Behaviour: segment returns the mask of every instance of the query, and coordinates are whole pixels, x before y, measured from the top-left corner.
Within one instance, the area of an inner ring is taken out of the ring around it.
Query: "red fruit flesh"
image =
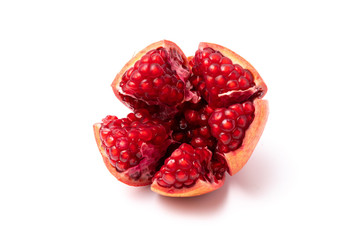
[[[100,151],[104,152],[108,162],[119,173],[126,176],[118,179],[130,185],[147,185],[151,183],[151,179],[154,175],[158,166],[158,162],[165,153],[171,142],[169,139],[169,131],[166,125],[159,120],[151,118],[149,114],[146,110],[138,110],[134,113],[130,113],[127,118],[119,119],[114,116],[107,116],[102,123],[96,126],[96,130],[99,133],[98,138]]]
[[[147,104],[151,106],[155,105],[159,108],[158,112],[166,112],[159,115],[163,117],[166,116],[170,118],[177,112],[176,107],[185,101],[198,101],[198,97],[188,89],[190,88],[189,79],[191,70],[186,57],[177,45],[169,41],[164,40],[150,45],[139,53],[129,61],[116,77],[112,84],[113,91],[118,98],[128,106],[136,109],[140,101],[141,105]],[[133,102],[136,98],[136,103]],[[123,97],[127,96],[131,98]]]
[[[216,190],[223,185],[226,171],[232,176],[243,167],[250,157],[264,129],[268,114],[268,102],[261,99],[267,91],[267,87],[255,69],[244,59],[230,50],[219,45],[207,43],[200,43],[199,48],[194,57],[186,58],[180,48],[172,42],[164,40],[150,45],[132,58],[123,68],[112,83],[113,92],[124,104],[134,111],[122,120],[112,116],[106,117],[102,123],[94,125],[95,138],[107,168],[119,180],[133,186],[151,185],[152,190],[162,195],[176,197],[186,197],[199,195]]]
[[[246,130],[252,122],[254,118],[254,113],[255,109],[252,102],[248,101],[241,104],[239,103],[232,105],[227,108],[217,108],[212,114],[209,120],[209,123],[211,130],[212,135],[218,140],[217,150],[224,153],[238,149],[241,146]]]
[[[166,159],[164,164],[156,174],[151,187],[153,191],[155,191],[167,196],[194,196],[206,193],[214,190],[220,187],[223,183],[223,175],[219,180],[215,178],[211,168],[212,164],[211,160],[212,154],[207,148],[193,148],[191,145],[184,143],[172,153],[170,157]],[[216,168],[217,172],[215,174],[219,174],[220,170]],[[226,166],[224,162],[222,166]],[[219,164],[217,162],[213,164]]]
[[[190,62],[194,76],[192,76],[191,81],[195,88],[200,92],[202,97],[206,100],[211,107],[219,107],[228,106],[231,104],[242,102],[248,100],[253,97],[260,97],[264,95],[268,89],[257,72],[246,60],[230,50],[216,44],[200,43],[199,48],[194,57]]]

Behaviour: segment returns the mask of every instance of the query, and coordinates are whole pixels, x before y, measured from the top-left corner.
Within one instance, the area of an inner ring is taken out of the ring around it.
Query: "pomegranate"
[[[212,43],[201,43],[194,57],[187,57],[175,43],[165,40],[150,45],[133,57],[116,76],[112,84],[113,91],[118,99],[133,111],[125,118],[119,119],[114,116],[108,116],[100,123],[94,124],[94,131],[97,144],[107,168],[118,180],[133,186],[151,185],[152,190],[162,195],[176,197],[187,197],[200,195],[216,190],[224,184],[226,172],[233,176],[246,164],[258,142],[266,124],[268,113],[268,102],[261,98],[266,94],[267,88],[257,71],[244,59],[227,48]]]

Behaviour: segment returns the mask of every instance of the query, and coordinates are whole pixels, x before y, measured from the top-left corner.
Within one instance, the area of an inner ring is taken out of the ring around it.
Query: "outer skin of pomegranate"
[[[226,171],[231,175],[237,173],[247,162],[255,148],[260,138],[265,127],[269,111],[267,101],[260,99],[267,93],[267,87],[255,68],[242,57],[230,50],[217,44],[205,43],[199,43],[199,51],[210,48],[231,60],[233,64],[237,64],[247,71],[251,72],[253,79],[253,86],[246,92],[251,92],[250,100],[254,106],[255,110],[251,123],[245,131],[240,147],[235,150],[223,153],[216,149],[216,156],[222,156],[220,162],[209,160],[207,167],[207,173],[190,186],[186,187],[163,187],[167,185],[159,185],[155,175],[151,183],[148,179],[138,179],[135,181],[130,177],[128,171],[120,172],[109,162],[109,158],[101,143],[100,132],[101,124],[94,124],[94,131],[97,144],[106,166],[112,175],[120,181],[133,186],[142,186],[151,184],[151,190],[165,196],[176,197],[188,197],[201,195],[215,190],[221,187],[224,183],[225,178],[224,171]],[[180,68],[179,72],[176,71],[184,82],[186,87],[184,102],[198,103],[200,95],[206,100],[206,96],[202,96],[201,91],[195,93],[196,88],[191,89],[190,81],[187,77],[186,69],[192,67],[187,63],[192,61],[193,57],[186,58],[184,54],[176,44],[170,41],[164,40],[152,44],[135,55],[122,69],[117,75],[112,84],[113,91],[118,99],[133,110],[139,108],[145,108],[157,118],[167,121],[172,121],[173,117],[186,109],[181,102],[175,106],[167,106],[164,108],[159,104],[144,102],[135,98],[131,95],[127,96],[123,94],[120,88],[120,84],[122,77],[126,72],[130,68],[146,54],[150,51],[154,49],[164,48],[169,49],[176,49],[177,53],[181,58],[185,67],[185,72]],[[227,107],[232,104],[238,103],[234,97],[232,97],[233,92],[218,96],[219,103],[213,102],[210,107],[214,109],[218,107]],[[215,152],[214,144],[208,145],[204,138],[200,144],[196,145],[195,142],[187,142],[195,147],[203,148],[204,144],[211,148],[213,159]],[[226,168],[222,168],[221,174],[211,171],[212,167],[216,165],[216,169],[223,166],[226,161]],[[195,129],[192,125],[190,115],[183,115],[182,119],[190,124],[190,128]],[[210,136],[209,143],[214,141],[214,137]],[[176,128],[176,131],[181,131],[181,126]],[[176,138],[168,140],[176,142]],[[207,125],[203,128],[212,128]],[[189,133],[194,133],[192,129]],[[167,146],[171,143],[168,141]],[[238,94],[235,90],[235,95]]]

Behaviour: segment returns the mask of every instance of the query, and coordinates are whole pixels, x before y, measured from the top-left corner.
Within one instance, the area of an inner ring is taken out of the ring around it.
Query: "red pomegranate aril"
[[[246,114],[250,114],[254,113],[255,109],[252,103],[250,102],[245,102],[243,105],[243,109],[245,113]]]
[[[164,71],[159,64],[155,63],[154,63],[150,65],[150,69],[149,70],[150,74],[154,77],[158,77],[162,75],[164,72]]]
[[[231,80],[227,82],[227,88],[232,90],[236,90],[239,89],[239,82],[236,80]]]
[[[220,68],[222,74],[226,76],[227,76],[234,70],[234,66],[230,64],[222,64]]]
[[[216,73],[217,75],[220,71],[220,67],[219,64],[218,64],[214,63],[216,64],[211,64],[208,68],[209,75],[210,73],[212,76],[216,76]]]
[[[230,143],[231,141],[231,136],[229,134],[222,132],[221,134],[220,132],[219,139],[222,143],[222,144],[226,145]]]
[[[222,75],[220,75],[216,77],[215,80],[215,84],[219,87],[225,87],[227,82],[226,78]]]
[[[239,80],[239,86],[241,90],[245,90],[249,88],[250,86],[250,85],[249,81],[245,78],[244,77],[240,77]]]
[[[222,57],[220,61],[220,64],[232,64],[232,60],[226,57]]]
[[[224,119],[221,123],[221,125],[220,126],[223,131],[231,132],[235,127],[235,121],[232,119]]]
[[[253,82],[253,77],[252,73],[248,70],[246,70],[248,69],[244,70],[244,75],[247,80],[249,80],[249,82]]]
[[[138,70],[140,73],[140,74],[145,76],[148,75],[150,67],[149,68],[149,63],[144,63],[140,65]]]
[[[178,182],[186,182],[188,179],[188,175],[184,172],[185,171],[180,170],[176,171],[175,176],[175,177]]]
[[[238,64],[234,64],[234,67],[237,72],[241,75],[245,74],[244,73],[244,69]],[[246,71],[248,71],[247,69]]]
[[[235,70],[234,70],[228,75],[228,79],[231,80],[238,80],[240,76],[241,76],[239,72]]]
[[[233,132],[232,134],[232,138],[235,139],[241,139],[243,136],[243,132],[242,128],[236,128]]]
[[[104,142],[105,145],[107,145],[105,146],[109,148],[114,145],[115,141],[115,140],[112,136],[108,136]]]
[[[151,55],[151,61],[160,65],[163,65],[165,63],[163,59],[160,54],[156,53],[155,53]]]
[[[213,53],[209,55],[209,59],[214,63],[219,63],[222,57],[222,55],[218,53]]]

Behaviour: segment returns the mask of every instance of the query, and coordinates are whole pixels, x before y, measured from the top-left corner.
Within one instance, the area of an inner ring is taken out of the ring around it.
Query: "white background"
[[[360,217],[359,96],[360,16],[357,1],[185,1],[179,2],[150,0],[145,2],[41,1],[0,1],[0,101],[1,105],[0,220],[0,239],[125,239],[308,239],[360,239]],[[162,197],[145,188],[133,188],[118,182],[105,168],[93,137],[92,124],[99,121],[109,113],[124,117],[128,111],[113,95],[110,85],[116,74],[135,53],[151,43],[163,39],[175,41],[187,55],[193,55],[200,41],[213,42],[230,48],[252,63],[267,83],[269,91],[265,98],[270,101],[270,115],[264,134],[248,164],[235,177],[228,177],[224,186],[214,193],[191,199],[175,199]]]

